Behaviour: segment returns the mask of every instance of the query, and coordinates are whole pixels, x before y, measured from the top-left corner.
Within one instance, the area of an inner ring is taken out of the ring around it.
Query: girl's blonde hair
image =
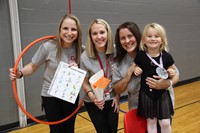
[[[105,54],[108,55],[112,54],[113,52],[113,40],[112,31],[109,25],[105,20],[101,19],[96,19],[92,21],[89,26],[87,34],[86,50],[87,54],[90,58],[97,58],[96,55],[97,52],[94,44],[93,43],[91,35],[91,28],[93,25],[94,24],[100,24],[104,26],[105,26],[106,29],[108,34],[107,39],[108,37],[107,41],[108,39],[106,46],[106,50]]]
[[[65,14],[61,20],[59,24],[57,36],[58,41],[57,46],[57,55],[56,55],[58,60],[60,61],[61,60],[62,48],[62,40],[60,36],[61,28],[63,21],[68,18],[74,20],[76,23],[78,34],[78,36],[76,40],[75,40],[73,45],[75,45],[76,53],[76,63],[79,64],[80,62],[80,58],[82,50],[82,32],[80,23],[79,19],[75,16],[71,14]]]
[[[157,23],[150,23],[152,24],[147,24],[144,29],[142,34],[142,38],[140,44],[140,50],[145,51],[147,51],[147,48],[144,42],[145,42],[145,38],[147,35],[147,31],[150,27],[151,28],[155,29],[160,36],[162,40],[163,43],[162,44],[160,48],[160,52],[161,51],[163,50],[167,52],[169,51],[167,37],[166,32],[164,28],[164,27]]]

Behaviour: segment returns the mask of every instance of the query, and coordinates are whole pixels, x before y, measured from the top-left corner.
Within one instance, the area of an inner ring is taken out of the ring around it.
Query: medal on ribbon
[[[167,79],[168,77],[168,72],[163,68],[157,67],[156,70],[156,72],[158,75],[159,76],[163,79]]]
[[[146,54],[153,63],[157,66],[159,66],[156,68],[156,72],[158,75],[159,76],[163,79],[167,79],[168,78],[168,74],[167,70],[163,67],[162,52],[161,53],[160,59],[160,63],[161,64],[157,63],[158,62],[154,59],[147,53]]]

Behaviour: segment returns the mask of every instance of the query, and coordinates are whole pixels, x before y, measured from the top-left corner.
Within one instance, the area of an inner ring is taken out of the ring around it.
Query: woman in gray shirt
[[[104,72],[104,76],[109,79],[112,79],[112,71],[111,67],[114,62],[113,57],[113,42],[111,29],[107,22],[105,20],[99,19],[94,19],[89,26],[87,37],[87,39],[86,50],[82,53],[80,67],[87,72],[84,82],[82,87],[85,93],[84,99],[86,108],[95,128],[97,132],[98,133],[117,133],[118,120],[119,104],[119,95],[115,95],[115,93],[111,84],[108,85],[106,89],[104,89],[104,99],[102,100],[97,99],[95,94],[92,89],[89,82],[90,77],[92,76],[100,70],[102,69]]]
[[[128,94],[128,102],[129,110],[136,108],[137,108],[138,102],[138,97],[140,85],[140,77],[134,76],[133,72],[135,68],[134,59],[139,49],[140,39],[141,41],[141,33],[138,26],[133,22],[125,22],[118,27],[116,31],[115,37],[116,53],[116,60],[113,66],[113,73],[112,80],[116,94],[121,94],[127,90]],[[176,74],[171,81],[163,79],[157,76],[154,76],[154,78],[148,77],[146,81],[150,88],[157,89],[162,89],[169,88],[173,85],[177,83],[179,81],[179,77],[178,68]],[[170,89],[170,94],[174,105],[174,94],[173,89]]]
[[[45,71],[43,77],[43,83],[42,90],[41,94],[43,103],[41,104],[44,108],[47,119],[49,122],[56,121],[63,119],[68,116],[72,114],[78,105],[78,97],[76,100],[75,104],[70,103],[60,99],[51,96],[47,93],[59,63],[61,61],[65,62],[72,66],[78,67],[80,60],[81,51],[82,47],[81,38],[82,40],[82,34],[79,19],[73,15],[65,14],[60,22],[58,30],[58,34],[56,38],[48,40],[41,45],[33,57],[30,63],[23,67],[21,71],[17,70],[17,74],[14,74],[13,69],[14,68],[10,68],[10,76],[11,80],[25,76],[31,75],[33,73],[43,64],[45,64]],[[55,125],[50,125],[50,133],[74,133],[74,129],[76,114],[66,121],[62,123]]]

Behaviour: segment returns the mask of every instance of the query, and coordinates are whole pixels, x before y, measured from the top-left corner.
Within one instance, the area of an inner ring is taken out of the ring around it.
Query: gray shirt
[[[39,66],[43,64],[45,64],[45,69],[43,77],[43,82],[41,94],[43,96],[51,97],[47,92],[50,86],[52,80],[54,76],[54,75],[59,63],[56,57],[57,49],[57,41],[55,40],[49,40],[40,46],[35,54],[32,59],[32,63],[37,65]],[[75,61],[76,53],[75,49],[75,45],[72,45],[72,47],[68,49],[64,48],[62,48],[61,62],[62,61],[68,63],[71,61]]]
[[[128,98],[128,104],[129,110],[134,109],[132,108],[137,108],[138,104],[138,98],[140,86],[140,77],[137,77],[133,75],[132,76],[127,86]],[[114,84],[124,78],[127,73],[128,70],[132,63],[134,63],[134,58],[133,58],[127,54],[126,54],[121,63],[120,64],[116,63],[118,62],[114,63],[113,68],[113,73],[112,80],[113,84]]]
[[[82,69],[86,71],[87,71],[86,77],[89,79],[89,78],[100,70],[101,70],[100,64],[98,59],[89,58],[86,52],[87,51],[84,51],[81,56],[80,67]],[[110,56],[109,59],[109,69],[108,73],[107,78],[112,79],[112,68],[111,68],[114,61],[113,60],[113,56]],[[103,53],[98,53],[99,56],[101,60],[103,66],[103,70],[106,71],[106,61],[105,54]],[[115,97],[115,93],[112,86],[111,87],[111,82],[106,89],[107,90],[109,91],[110,95],[110,99],[107,100],[109,100],[113,99]],[[88,98],[86,94],[84,96],[84,100],[87,102],[92,102],[89,97]]]

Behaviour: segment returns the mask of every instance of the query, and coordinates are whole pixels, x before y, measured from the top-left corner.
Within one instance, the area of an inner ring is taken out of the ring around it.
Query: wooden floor
[[[172,127],[173,133],[200,133],[200,81],[198,81],[186,85],[180,86],[175,88],[175,114],[173,118]],[[78,114],[76,121],[75,130],[76,133],[95,133],[95,130],[88,116],[87,112],[83,112]],[[16,130],[14,130],[8,133],[49,133],[49,130],[47,125],[40,124],[36,124],[28,127]],[[120,112],[119,115],[118,133],[124,133],[123,122],[124,113]],[[128,111],[127,106],[127,102],[123,102],[120,106],[121,110]]]

